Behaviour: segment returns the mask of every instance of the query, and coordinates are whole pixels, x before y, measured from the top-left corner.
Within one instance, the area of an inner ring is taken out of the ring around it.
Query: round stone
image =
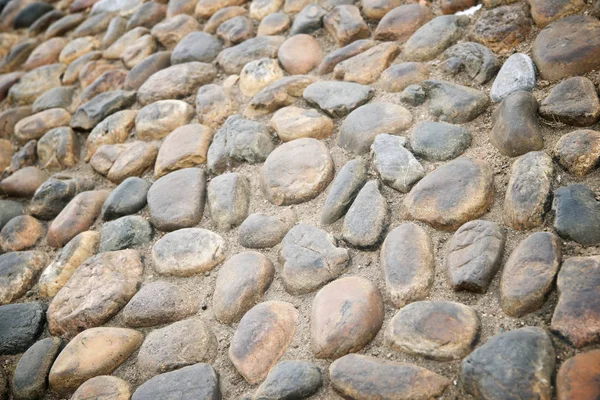
[[[178,100],[161,100],[148,105],[142,108],[138,113],[135,119],[136,133],[137,137],[142,140],[151,140],[162,139],[177,128],[188,123],[194,115],[194,108],[184,101]]]
[[[195,61],[210,63],[215,59],[222,48],[221,42],[213,36],[204,32],[191,32],[178,42],[171,55],[171,64],[177,64]]]
[[[280,214],[274,216],[258,213],[249,215],[240,226],[238,232],[238,241],[243,247],[250,248],[269,248],[278,244],[284,237],[288,231],[292,228],[296,221],[296,216],[294,212],[290,210],[285,210]]]
[[[321,372],[319,368],[308,361],[290,360],[280,362],[273,367],[262,384],[258,387],[255,397],[269,399],[289,399],[308,398],[317,392],[321,386],[323,380]]]
[[[44,228],[42,224],[34,217],[24,215],[22,216],[18,216],[12,219],[4,226],[0,232],[0,246],[4,252],[18,251],[26,249],[35,245],[39,239],[43,236]]]
[[[241,71],[239,83],[240,90],[244,95],[249,97],[253,96],[272,82],[284,77],[284,73],[276,60],[269,58],[263,58],[263,59],[252,61],[246,64]]]
[[[274,113],[270,121],[270,125],[276,132],[279,138],[284,142],[302,138],[307,138],[324,139],[330,136],[333,130],[333,123],[331,119],[324,115],[313,109],[305,109],[294,106],[288,106],[281,109]]]
[[[304,34],[300,34],[289,37],[279,48],[278,53],[278,60],[289,75],[304,74],[319,66],[323,58],[323,53],[319,44],[316,39],[309,35]]]

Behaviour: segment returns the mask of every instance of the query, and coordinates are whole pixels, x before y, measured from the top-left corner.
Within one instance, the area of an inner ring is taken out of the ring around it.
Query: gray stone
[[[157,72],[171,66],[171,53],[167,51],[160,51],[145,58],[132,68],[127,74],[123,86],[127,90],[138,90],[148,78]]]
[[[38,399],[44,396],[47,386],[47,382],[49,371],[63,344],[62,338],[49,337],[39,341],[29,348],[20,358],[14,372],[12,387],[15,399]]]
[[[571,240],[584,245],[592,245],[600,243],[600,231],[597,226],[600,226],[600,203],[596,199],[593,191],[583,184],[573,184],[556,189],[554,193],[554,199],[552,207],[555,213],[554,228],[559,235],[564,239]]]
[[[440,68],[443,72],[453,76],[461,75],[465,75],[465,81],[473,81],[478,84],[483,84],[491,80],[498,72],[500,68],[500,64],[495,54],[486,47],[478,43],[472,42],[463,42],[455,45],[444,51],[440,57],[443,62],[440,64]]]
[[[410,85],[405,88],[401,93],[399,98],[401,102],[414,107],[418,106],[424,103],[426,99],[426,94],[421,85]]]
[[[236,115],[228,118],[220,129],[216,133],[207,154],[207,165],[209,170],[214,173],[221,173],[243,162],[253,164],[265,161],[267,157],[273,150],[275,146],[272,142],[270,133],[268,129],[264,124],[242,118]]]
[[[127,19],[121,16],[114,16],[110,21],[101,42],[101,48],[106,49],[114,43],[127,32]]]
[[[425,24],[415,31],[405,44],[403,49],[403,53],[409,61],[428,61],[433,59],[457,41],[462,36],[464,29],[469,23],[469,16],[443,15],[435,18]]]
[[[552,378],[555,362],[555,353],[552,341],[545,331],[536,327],[526,327],[500,334],[493,337],[463,360],[461,367],[460,379],[466,392],[484,399],[523,398],[530,398],[549,399],[552,395]]]
[[[219,229],[226,230],[230,229],[242,223],[246,218],[248,214],[250,191],[250,185],[247,178],[237,173],[227,173],[214,178],[209,182],[207,190],[207,198],[211,217]]]
[[[17,216],[24,215],[24,208],[22,204],[16,201],[10,200],[0,199],[0,230],[12,219]]]
[[[589,126],[595,124],[600,118],[600,101],[593,82],[584,77],[571,77],[554,86],[548,95],[541,103],[539,112],[542,117],[551,121],[557,121],[575,126]]]
[[[406,147],[407,142],[406,138],[393,135],[383,134],[379,134],[375,139],[372,146],[373,161],[373,165],[383,183],[388,186],[403,193],[408,192],[413,184],[420,180],[425,174],[425,170],[419,162]]]
[[[55,9],[53,6],[47,3],[41,2],[33,2],[26,5],[18,12],[14,18],[13,23],[13,28],[17,29],[30,27],[33,23],[45,14]]]
[[[41,219],[50,220],[57,216],[68,203],[79,193],[93,188],[91,181],[83,179],[75,179],[59,175],[51,178],[46,181],[39,186],[34,195],[28,209],[29,213]]]
[[[137,177],[129,177],[112,191],[105,201],[102,207],[101,214],[104,220],[112,220],[127,215],[133,214],[144,208],[147,203],[147,195],[148,191],[152,185],[150,181]]]
[[[173,65],[187,62],[196,61],[209,63],[214,60],[222,49],[222,45],[220,41],[210,34],[203,32],[192,32],[179,41],[177,45],[174,49],[171,55],[171,62]]]
[[[0,355],[9,355],[23,353],[31,346],[42,332],[45,324],[45,315],[46,307],[43,303],[35,302],[26,303],[12,304],[0,306]]]
[[[283,265],[281,276],[286,290],[295,295],[313,292],[322,286],[338,277],[345,272],[349,265],[350,258],[348,250],[337,246],[337,241],[333,236],[318,228],[303,223],[299,223],[287,233],[283,240],[283,245],[280,256],[280,260]]]
[[[77,129],[90,130],[108,116],[122,109],[130,106],[135,102],[136,96],[136,92],[128,92],[121,90],[116,90],[99,94],[89,101],[81,106],[75,111],[70,124],[71,128]]]
[[[221,394],[219,386],[219,377],[211,365],[203,363],[185,367],[174,371],[155,376],[138,387],[132,396],[131,400],[154,400],[158,398],[162,398],[166,399],[174,396],[178,399],[196,399],[217,400],[221,400]]]
[[[503,65],[498,74],[494,82],[490,91],[490,96],[493,102],[499,102],[503,100],[509,95],[517,91],[526,91],[531,92],[535,86],[536,82],[535,69],[534,63],[528,55],[521,53],[517,53],[510,56]]]
[[[30,140],[15,153],[13,155],[10,161],[10,170],[17,171],[23,168],[35,165],[37,161],[37,140]]]
[[[411,147],[415,154],[429,161],[446,161],[457,157],[465,151],[471,143],[471,135],[467,129],[463,127],[442,122],[419,122],[413,129],[410,139]]]
[[[342,167],[333,181],[328,195],[323,206],[321,213],[321,223],[326,225],[334,223],[340,218],[345,215],[352,203],[363,186],[366,182],[368,177],[368,165],[366,161],[362,159],[354,159],[349,161]]]
[[[363,19],[359,9],[353,4],[341,4],[337,3],[333,8],[323,19],[324,30],[335,40],[340,47],[347,45],[355,40],[368,38],[370,35],[370,31],[367,25]]]
[[[216,33],[218,38],[223,39],[225,46],[231,46],[252,38],[255,34],[252,21],[244,15],[240,15],[227,20],[219,26]]]
[[[36,99],[32,106],[32,111],[35,113],[54,108],[58,108],[69,109],[72,103],[73,95],[75,87],[70,86],[63,87],[57,87],[49,90]]]
[[[259,36],[245,41],[235,46],[222,50],[217,58],[217,62],[227,74],[239,74],[244,66],[248,62],[264,58],[276,58],[279,47],[283,42],[285,38],[281,36]]]
[[[323,18],[326,14],[325,10],[317,4],[313,3],[306,6],[295,16],[290,31],[290,35],[294,35],[303,33],[308,34],[318,30],[323,27]]]
[[[464,123],[473,120],[486,110],[489,104],[489,99],[486,94],[478,90],[471,88],[444,81],[427,80],[423,82],[422,86],[430,99],[429,109],[431,114],[443,121],[453,123]]]
[[[325,81],[321,81],[310,84],[304,89],[303,96],[305,100],[309,103],[317,106],[330,115],[336,117],[342,117],[370,100],[374,93],[371,87],[350,82]]]
[[[494,222],[482,220],[474,220],[466,223],[459,228],[452,237],[445,261],[446,276],[449,284],[454,290],[463,290],[478,293],[485,293],[489,285],[500,266],[506,237],[504,229]]]
[[[243,247],[250,248],[270,248],[280,243],[283,238],[296,222],[296,216],[294,212],[288,209],[284,209],[278,216],[270,216],[265,214],[259,213],[252,214],[247,217],[240,226],[238,232],[238,241]]]
[[[315,365],[307,361],[293,360],[286,360],[278,363],[273,367],[262,384],[258,388],[253,398],[262,400],[303,399],[308,398],[317,392],[322,385],[323,381],[322,375],[320,369]]]
[[[166,5],[156,2],[150,1],[152,2],[146,2],[135,8],[133,14],[129,17],[126,29],[129,30],[140,26],[148,28],[152,28],[157,23],[163,20],[166,15]]]
[[[379,192],[379,181],[370,181],[365,184],[356,197],[345,216],[342,233],[344,240],[356,247],[361,248],[370,248],[376,245],[380,242],[388,217],[388,206],[386,200]]]
[[[140,216],[125,216],[115,220],[104,223],[102,226],[100,239],[99,252],[120,250],[137,246],[147,243],[151,240],[153,233],[153,228],[147,220]]]
[[[290,27],[291,21],[290,17],[286,14],[282,12],[277,12],[268,15],[262,19],[258,27],[257,32],[257,36],[273,35],[277,35],[283,33]]]
[[[94,3],[92,7],[91,12],[93,14],[105,12],[116,13],[123,12],[127,13],[131,11],[141,4],[143,0],[101,0]]]

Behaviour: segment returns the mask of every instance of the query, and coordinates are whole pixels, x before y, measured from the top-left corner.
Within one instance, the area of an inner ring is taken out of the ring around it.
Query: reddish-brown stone
[[[593,350],[576,355],[570,358],[563,363],[558,371],[556,379],[557,395],[557,400],[577,400],[596,399],[600,398],[600,350]]]

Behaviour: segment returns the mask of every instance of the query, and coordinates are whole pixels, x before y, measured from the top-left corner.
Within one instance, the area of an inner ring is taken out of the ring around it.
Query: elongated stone
[[[331,185],[331,188],[326,199],[321,212],[321,224],[332,224],[340,218],[345,215],[360,190],[367,181],[368,164],[362,159],[354,159],[347,162],[340,170]]]
[[[374,246],[378,244],[383,233],[388,216],[388,206],[385,198],[380,194],[378,181],[369,181],[363,187],[350,207],[345,217],[342,232],[344,239],[351,244],[360,248],[366,248]]]

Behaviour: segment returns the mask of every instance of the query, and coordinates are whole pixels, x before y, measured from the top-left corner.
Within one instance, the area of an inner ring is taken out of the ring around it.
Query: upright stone
[[[503,100],[512,93],[519,91],[524,91],[531,92],[534,88],[536,84],[535,67],[534,63],[528,55],[521,53],[515,53],[506,60],[495,79],[490,92],[491,99],[495,102],[499,102]]]

